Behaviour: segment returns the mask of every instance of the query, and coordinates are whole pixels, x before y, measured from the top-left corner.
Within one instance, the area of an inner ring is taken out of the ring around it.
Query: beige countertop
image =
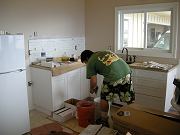
[[[85,66],[86,65],[81,62],[74,62],[70,64],[65,65],[67,64],[54,68],[52,68],[53,77],[54,76],[55,76],[71,71]]]
[[[60,66],[54,67],[47,67],[39,65],[33,64],[29,66],[31,67],[38,68],[51,71],[52,72],[52,76],[57,76],[70,71],[80,68],[86,65],[84,64],[79,61],[77,62],[73,62],[69,64],[64,64]],[[149,67],[145,65],[143,64],[145,63],[140,63],[136,62],[128,65],[130,66],[130,67],[134,69],[150,70],[151,71],[167,72],[168,72],[176,67],[178,65],[171,65],[169,66],[165,69],[159,68]]]
[[[131,66],[129,67],[136,69],[148,70],[153,71],[166,72],[168,72],[175,68],[177,65],[168,65],[167,68],[163,68],[149,67],[143,63],[138,62],[140,63],[136,62],[128,65]]]
[[[86,65],[80,62],[73,62],[69,64],[64,64],[60,66],[54,67],[47,67],[39,65],[33,64],[30,65],[30,67],[38,68],[51,71],[52,72],[52,76],[57,76],[70,71],[80,68],[85,66]]]

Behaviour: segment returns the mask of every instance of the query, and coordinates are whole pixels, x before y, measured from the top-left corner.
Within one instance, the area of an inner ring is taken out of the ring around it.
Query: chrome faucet
[[[128,49],[124,47],[122,50],[122,54],[124,51],[125,49],[126,51],[126,63],[128,60]]]
[[[135,54],[134,56],[133,54],[132,56],[128,54],[128,49],[124,47],[122,50],[122,54],[123,53],[125,49],[126,51],[126,63],[129,64],[134,63],[136,58]]]

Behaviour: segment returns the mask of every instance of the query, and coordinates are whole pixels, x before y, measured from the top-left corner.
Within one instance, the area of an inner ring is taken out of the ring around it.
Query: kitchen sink
[[[130,61],[126,61],[127,64],[131,64],[135,62]]]

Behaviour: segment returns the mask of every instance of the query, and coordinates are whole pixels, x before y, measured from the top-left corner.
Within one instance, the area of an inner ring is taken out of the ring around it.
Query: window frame
[[[146,56],[160,57],[171,58],[176,58],[177,43],[178,29],[178,2],[173,2],[171,3],[166,3],[150,4],[140,5],[124,6],[116,7],[115,10],[115,52],[118,54],[120,54],[122,50],[123,46],[122,41],[123,43],[123,36],[119,36],[123,31],[123,23],[118,24],[123,18],[122,19],[122,14],[127,13],[138,13],[163,11],[171,10],[171,28],[170,51],[147,48],[145,48],[145,43],[146,41],[144,41],[144,48],[128,48],[129,52],[129,54],[133,55]],[[147,25],[146,20],[147,22],[146,15],[148,14],[145,14],[144,19],[145,24],[144,33],[146,32],[146,34],[144,34],[144,39],[146,40],[147,32]]]

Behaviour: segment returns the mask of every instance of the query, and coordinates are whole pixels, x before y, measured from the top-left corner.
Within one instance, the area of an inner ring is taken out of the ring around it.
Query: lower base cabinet
[[[35,109],[36,109],[49,115],[54,111],[62,107],[63,107],[64,103],[65,100],[73,98],[78,99],[83,99],[89,96],[89,81],[86,77],[86,67],[82,67],[66,73],[62,74],[58,76],[52,76],[52,72],[50,70],[46,70],[38,68],[31,67],[32,88],[32,95]]]
[[[67,95],[69,100],[71,98],[80,99],[80,91],[81,93],[80,86],[80,82],[81,84],[80,79],[81,78],[80,75],[81,70],[80,69],[76,69],[76,70],[71,71],[66,74],[67,80]]]
[[[132,69],[132,75],[133,85],[135,93],[135,103],[145,107],[162,111],[168,112],[172,105],[171,104],[171,100],[173,97],[174,92],[175,88],[173,81],[176,76],[176,73],[177,69],[175,68],[167,72],[152,71],[140,69]]]

